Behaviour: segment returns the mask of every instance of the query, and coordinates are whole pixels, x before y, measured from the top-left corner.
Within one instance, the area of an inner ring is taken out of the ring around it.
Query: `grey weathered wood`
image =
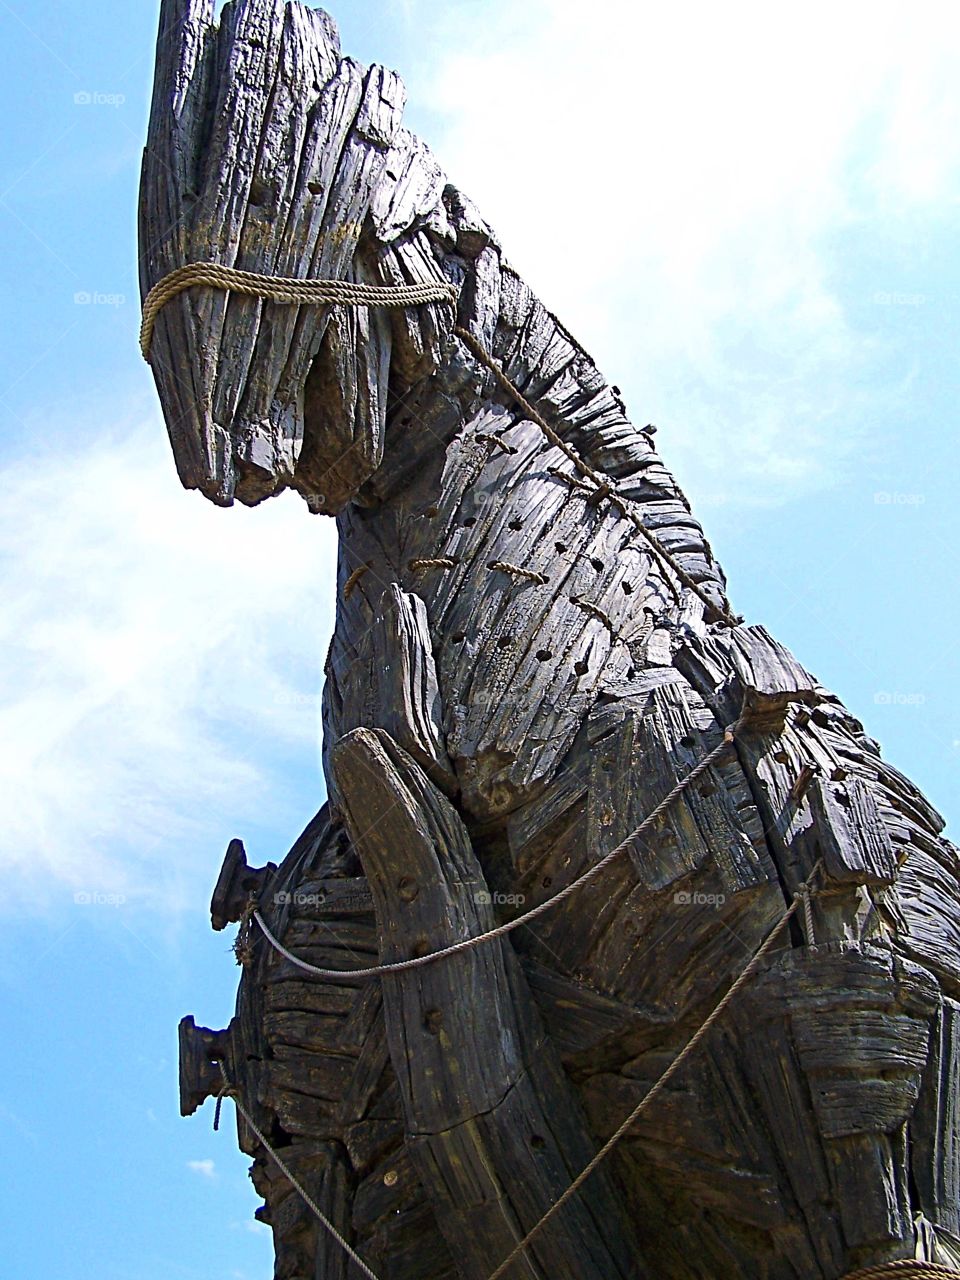
[[[432,1196],[440,1224],[453,1250],[469,1230],[474,1244],[461,1269],[481,1280],[509,1253],[519,1236],[534,1225],[592,1153],[585,1128],[579,1129],[576,1102],[540,1028],[521,973],[510,952],[495,943],[433,966],[383,979],[388,1038],[403,1100],[408,1149]],[[376,903],[385,961],[406,958],[428,939],[435,946],[446,946],[491,927],[490,894],[466,832],[453,807],[383,731],[357,730],[340,740],[334,754],[334,767],[349,829],[369,875]],[[572,1277],[629,1276],[645,1274],[631,1259],[627,1231],[607,1169],[531,1245],[531,1261],[516,1264],[519,1275],[560,1274]]]
[[[164,0],[141,204],[142,286],[199,257],[269,272],[391,283],[450,280],[460,289],[456,321],[489,351],[539,413],[610,482],[712,604],[682,586],[618,503],[597,494],[451,330],[455,318],[441,305],[387,313],[287,307],[196,289],[168,304],[156,325],[153,366],[181,480],[223,504],[297,488],[312,510],[338,514],[337,623],[326,666],[323,749],[330,799],[282,861],[253,872],[237,841],[215,890],[214,923],[235,921],[251,892],[275,933],[303,959],[342,971],[335,980],[311,978],[253,935],[230,1033],[183,1032],[184,1097],[195,1106],[212,1090],[222,1054],[262,1129],[280,1144],[378,1274],[398,1280],[484,1277],[647,1091],[705,1018],[818,863],[824,891],[789,923],[765,967],[566,1214],[572,1237],[550,1228],[515,1274],[751,1278],[837,1280],[854,1267],[924,1252],[958,1266],[957,1003],[960,999],[960,859],[931,803],[883,757],[860,723],[763,628],[720,621],[726,581],[700,526],[654,445],[656,428],[631,424],[618,391],[504,259],[498,237],[401,120],[403,88],[392,73],[343,58],[329,17],[282,0],[238,0],[214,23],[211,5]],[[503,943],[378,984],[350,971],[459,938],[549,899],[627,835],[743,712],[747,721],[734,746],[649,832],[589,885]],[[295,1280],[344,1274],[342,1263],[241,1122],[238,1132],[275,1233],[278,1274]]]

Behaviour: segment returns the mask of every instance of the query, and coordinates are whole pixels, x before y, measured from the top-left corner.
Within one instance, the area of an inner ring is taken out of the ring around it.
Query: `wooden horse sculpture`
[[[245,1109],[238,1128],[274,1237],[279,1280],[342,1280],[362,1273],[268,1154],[269,1146],[374,1275],[386,1280],[487,1280],[558,1200],[705,1022],[792,904],[799,904],[731,1002],[598,1167],[510,1261],[509,1280],[624,1280],[628,1277],[828,1280],[904,1258],[959,1270],[960,889],[957,856],[929,802],[880,753],[859,722],[762,629],[731,617],[722,573],[675,480],[584,350],[506,263],[495,235],[401,120],[403,89],[394,73],[343,58],[328,15],[282,0],[232,0],[215,23],[212,0],[164,0],[140,211],[143,293],[193,263],[253,273],[254,280],[202,272],[161,297],[145,336],[181,480],[219,504],[254,503],[289,487],[339,524],[338,608],[323,697],[327,801],[280,864],[253,870],[233,841],[213,899],[214,928],[240,922],[243,969],[236,1016],[224,1032],[181,1024],[181,1104],[188,1113],[228,1081]],[[422,286],[432,300],[400,308],[301,304],[269,282],[279,277],[396,290]],[[525,915],[573,884],[623,841],[626,847],[585,883],[511,934],[372,979],[355,971],[427,955]],[[635,830],[711,752],[711,761],[634,837]]]

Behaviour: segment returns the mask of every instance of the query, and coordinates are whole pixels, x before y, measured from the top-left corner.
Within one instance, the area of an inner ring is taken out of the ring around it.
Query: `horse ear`
[[[404,91],[398,76],[378,66],[365,70],[340,54],[336,30],[327,14],[280,0],[241,0],[214,26],[211,0],[163,0],[154,92],[141,184],[140,221],[141,287],[144,295],[163,278],[189,263],[211,263],[271,277],[350,279],[361,232],[400,128]],[[340,323],[325,349],[330,306],[289,306],[204,285],[188,288],[168,301],[155,319],[150,359],[182,483],[221,504],[254,503],[292,485],[322,510],[323,484],[339,494],[370,466],[382,447],[382,408],[360,405],[349,386],[340,395],[351,423],[338,423],[336,438],[325,450],[305,428],[306,383],[320,351],[315,382],[325,380],[341,346],[359,351],[361,335]],[[338,442],[350,449],[359,438],[356,463],[342,463],[333,483],[328,478]],[[385,345],[381,340],[364,358],[380,369]]]

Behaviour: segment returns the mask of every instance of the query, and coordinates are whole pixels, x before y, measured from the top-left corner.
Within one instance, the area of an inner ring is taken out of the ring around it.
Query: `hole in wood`
[[[788,753],[784,751],[778,751],[773,754],[773,758],[777,763],[786,765],[791,761]]]
[[[474,526],[477,522],[476,517],[471,516],[465,518],[462,523],[464,527],[470,527]]]
[[[433,949],[426,937],[420,937],[414,943],[411,954],[411,958],[420,958],[428,954]]]
[[[426,518],[435,518],[439,513],[439,508],[435,506],[432,506],[425,509],[421,514]]]
[[[540,1134],[532,1134],[529,1140],[531,1148],[535,1150],[543,1150],[546,1145],[545,1139]]]
[[[562,554],[566,552],[567,548],[566,544],[559,542],[555,542],[555,549],[558,553]]]
[[[631,667],[627,669],[626,678],[630,680],[634,679],[636,675],[636,671],[634,667]]]
[[[624,593],[628,595],[633,593],[634,589],[633,585],[630,583],[625,581],[621,583],[621,588]]]
[[[315,180],[310,180],[307,184],[307,188],[310,194],[315,195],[321,195],[324,190],[323,184],[319,181]]]
[[[442,1028],[443,1019],[441,1011],[437,1009],[429,1009],[424,1016],[424,1026],[428,1033],[435,1035],[439,1034]]]
[[[550,888],[553,882],[550,875],[543,877],[542,882],[542,887],[546,889]]]
[[[520,531],[523,527],[523,522],[517,518],[508,522],[508,529],[515,531]]]
[[[689,735],[685,735],[679,740],[679,744],[688,749],[693,748],[695,745],[694,739]]]
[[[413,901],[417,896],[419,892],[419,885],[412,877],[404,876],[398,881],[397,890],[399,896],[401,900],[408,903]]]
[[[547,649],[539,649],[535,655],[538,661],[545,662],[551,660],[553,656],[552,652]]]
[[[579,677],[587,674],[589,670],[589,666],[587,662],[581,660],[576,662],[574,665],[574,671]]]
[[[513,641],[513,636],[501,636],[497,641],[497,646],[500,650],[509,648]]]
[[[590,562],[592,566],[597,572],[601,572],[605,569],[605,565],[603,561],[597,558],[591,558]]]
[[[455,644],[461,644],[465,639],[465,634],[459,631],[451,634],[451,642]]]
[[[608,773],[612,771],[614,767],[614,762],[611,758],[606,758],[601,761],[601,770]]]
[[[293,1141],[292,1135],[285,1130],[278,1119],[273,1118],[269,1132],[269,1138],[272,1146],[276,1148],[291,1146]]]
[[[248,199],[250,204],[258,207],[262,207],[271,203],[273,194],[271,187],[267,184],[261,181],[254,180],[251,186]]]

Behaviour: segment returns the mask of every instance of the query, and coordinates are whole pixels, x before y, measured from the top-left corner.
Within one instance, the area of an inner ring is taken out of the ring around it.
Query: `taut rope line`
[[[841,1280],[889,1280],[893,1277],[899,1277],[903,1280],[957,1280],[957,1270],[922,1260],[900,1259],[866,1267],[847,1274]]]
[[[614,1132],[558,1199],[498,1266],[487,1280],[499,1280],[547,1223],[580,1188],[666,1085],[704,1038],[740,990],[753,975],[784,926],[794,914],[800,905],[803,895],[811,892],[812,883],[823,865],[818,860],[809,876],[726,993],[680,1052],[665,1069],[633,1110]]]
[[[482,944],[496,940],[529,923],[568,898],[597,876],[646,832],[667,809],[703,774],[734,740],[745,721],[742,717],[725,730],[722,741],[698,762],[668,793],[627,837],[599,861],[557,893],[519,916],[483,933],[421,956],[354,970],[335,970],[315,966],[301,959],[284,947],[274,935],[257,909],[252,910],[252,916],[273,948],[296,967],[317,977],[336,980],[347,976],[351,978],[374,978],[418,968],[440,959],[472,949]]]
[[[243,1103],[236,1088],[230,1082],[221,1061],[220,1069],[224,1084],[217,1101],[218,1109],[223,1097],[230,1097],[247,1124],[282,1173],[324,1227],[351,1259],[370,1280],[379,1280],[379,1278],[355,1251],[323,1212],[282,1159],[255,1123]]]
[[[438,283],[381,286],[329,279],[280,277],[245,271],[211,262],[200,262],[183,265],[160,279],[149,291],[143,303],[139,348],[149,363],[152,338],[157,316],[168,301],[190,287],[206,286],[284,304],[303,305],[341,304],[351,306],[381,306],[397,308],[443,302],[455,308],[459,294],[453,285]],[[734,628],[743,619],[715,603],[644,524],[633,503],[618,493],[609,476],[595,470],[561,437],[526,398],[482,345],[464,328],[456,325],[453,331],[552,444],[564,453],[578,472],[596,486],[589,501],[607,500],[632,524],[647,543],[663,570],[668,570],[703,603],[708,612]],[[679,605],[680,600],[667,571],[664,576]]]
[[[632,504],[617,493],[609,477],[591,467],[572,446],[562,439],[533,405],[529,402],[485,349],[466,329],[458,326],[453,331],[481,363],[488,368],[502,388],[512,396],[527,417],[535,423],[550,442],[569,458],[579,473],[597,486],[593,496],[599,500],[605,498],[629,520],[646,541],[663,568],[667,566],[685,587],[692,591],[704,604],[711,615],[717,615],[731,626],[737,626],[742,619],[718,607],[646,526]]]
[[[809,876],[723,997],[683,1048],[658,1078],[637,1105],[549,1209],[497,1267],[487,1280],[500,1280],[552,1217],[572,1198],[658,1095],[703,1040],[739,992],[755,973],[783,928],[801,904],[814,891],[813,884],[823,865],[818,860]],[[220,1096],[231,1096],[238,1110],[281,1171],[321,1223],[371,1280],[379,1279],[354,1251],[316,1204],[275,1151],[251,1118],[227,1077],[222,1062],[220,1068],[225,1082]],[[846,1280],[883,1280],[887,1277],[898,1275],[907,1280],[938,1280],[955,1277],[956,1273],[929,1264],[899,1262],[886,1264],[854,1273]],[[502,929],[418,960],[379,968],[389,971],[410,967],[500,934]],[[709,757],[705,757],[698,768],[705,765]],[[294,959],[280,948],[282,954]]]

